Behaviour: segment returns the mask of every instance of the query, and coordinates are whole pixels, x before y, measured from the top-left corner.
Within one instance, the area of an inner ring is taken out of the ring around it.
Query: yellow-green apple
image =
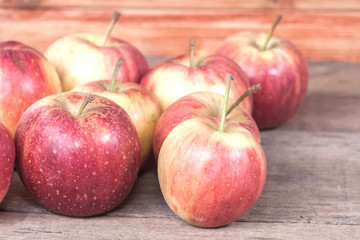
[[[14,135],[18,121],[25,110],[34,102],[44,97],[52,94],[61,92],[61,84],[58,76],[54,68],[42,54],[30,46],[14,41],[0,42],[0,116],[13,136]]]
[[[308,78],[308,70],[306,62],[300,51],[290,41],[281,38],[271,37],[276,25],[280,19],[279,15],[273,26],[268,34],[262,33],[258,34],[248,33],[241,33],[233,35],[226,39],[218,49],[217,52],[230,58],[236,62],[248,76],[251,84],[261,83],[262,88],[261,92],[254,97],[254,107],[253,116],[260,129],[274,128],[284,123],[294,115],[303,103],[306,93]]]
[[[72,91],[84,92],[96,94],[112,100],[121,106],[129,115],[133,122],[138,134],[140,142],[141,157],[140,158],[140,169],[143,169],[147,160],[151,155],[154,130],[161,113],[160,106],[156,98],[146,89],[142,86],[136,83],[116,81],[116,77],[119,69],[124,61],[120,59],[115,69],[112,80],[100,80],[81,85],[73,89]]]
[[[7,127],[3,124],[1,120],[0,121],[0,203],[1,203],[7,193],[11,183],[14,168],[15,158],[15,149],[12,135],[11,134]]]
[[[161,147],[165,139],[172,129],[182,122],[189,119],[198,117],[202,118],[207,116],[210,117],[220,117],[222,110],[221,104],[223,101],[223,95],[213,92],[205,91],[201,91],[188,94],[171,104],[161,116],[159,119],[154,132],[153,149],[155,160],[157,160]],[[226,118],[227,122],[241,127],[250,132],[260,143],[260,136],[258,128],[250,113],[248,113],[241,105],[232,111]],[[245,92],[243,98],[249,94],[257,90],[258,86],[253,86],[250,90]],[[233,105],[235,101],[229,99],[229,108]]]
[[[246,128],[239,124],[225,120],[228,92],[226,92],[221,117],[215,116],[207,116],[191,118],[182,122],[173,129],[166,138],[161,148],[158,160],[158,177],[162,193],[169,207],[180,217],[191,224],[202,227],[217,227],[227,225],[244,215],[253,205],[260,195],[264,186],[266,177],[266,160],[264,152],[257,138]]]
[[[89,82],[104,79],[111,79],[114,67],[119,58],[123,58],[126,62],[119,72],[118,80],[129,82],[139,82],[141,77],[148,69],[148,65],[146,59],[138,49],[131,44],[121,39],[110,37],[111,30],[120,15],[115,11],[114,17],[107,32],[106,36],[95,33],[77,33],[68,35],[57,40],[48,47],[44,54],[55,67],[60,77],[64,91],[68,91],[77,86]]]
[[[170,104],[180,98],[192,92],[201,91],[211,91],[223,94],[224,78],[227,73],[231,73],[236,79],[231,90],[230,97],[234,99],[238,98],[250,85],[247,77],[238,65],[228,58],[219,54],[211,54],[204,51],[194,51],[194,42],[190,40],[190,50],[189,54],[182,55],[168,60],[156,66],[142,77],[140,84],[144,86],[158,98],[163,112]],[[241,104],[251,113],[252,109],[252,95]]]
[[[129,116],[119,105],[104,97],[78,92],[66,92],[46,97],[36,102],[27,109],[20,120],[15,136],[16,158],[16,166],[20,177],[24,185],[38,203],[50,211],[71,216],[91,216],[106,212],[120,205],[129,193],[138,176],[140,155],[139,142],[136,130]]]

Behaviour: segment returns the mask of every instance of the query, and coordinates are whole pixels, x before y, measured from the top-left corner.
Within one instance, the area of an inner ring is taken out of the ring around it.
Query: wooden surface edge
[[[350,239],[359,239],[360,235],[360,230],[358,226],[344,225],[312,224],[306,223],[267,223],[235,222],[225,227],[213,229],[205,229],[192,226],[181,220],[174,218],[124,218],[70,219],[66,217],[21,213],[0,213],[0,238],[11,239],[76,239],[175,239],[232,239]],[[31,218],[31,222],[25,220]]]

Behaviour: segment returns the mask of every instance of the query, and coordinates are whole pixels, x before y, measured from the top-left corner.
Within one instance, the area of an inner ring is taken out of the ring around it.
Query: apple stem
[[[195,46],[196,40],[192,39],[189,40],[190,50],[190,68],[194,68],[195,66],[194,58]]]
[[[229,96],[231,81],[232,80],[234,80],[233,74],[227,73],[225,77],[225,92],[223,104],[222,108],[222,112],[220,126],[219,131],[222,132],[224,131],[225,120],[226,116],[226,112]]]
[[[95,96],[93,95],[88,95],[80,107],[76,115],[76,117],[79,117],[83,112],[86,106],[90,103],[95,99]]]
[[[120,13],[117,11],[115,11],[112,19],[109,25],[105,36],[104,41],[102,46],[106,46],[108,40],[112,31],[112,30],[120,16]]]
[[[114,91],[116,80],[117,75],[119,70],[122,65],[123,65],[124,61],[121,57],[117,62],[113,75],[110,88],[110,91]]]
[[[267,48],[268,42],[269,42],[276,27],[280,21],[282,17],[282,15],[278,14],[276,17],[275,21],[274,21],[270,30],[268,33],[266,40],[263,46],[262,51],[265,51]]]
[[[257,84],[253,85],[244,92],[231,106],[227,111],[226,116],[234,109],[247,97],[253,93],[256,93],[259,89],[260,91],[261,86],[260,84]]]

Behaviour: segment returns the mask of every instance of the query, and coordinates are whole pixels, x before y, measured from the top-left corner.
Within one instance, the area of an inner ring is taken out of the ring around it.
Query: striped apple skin
[[[18,122],[23,113],[31,104],[40,99],[49,95],[59,93],[62,91],[60,79],[55,69],[49,61],[39,52],[30,46],[14,41],[0,42],[0,116],[10,131],[12,135],[14,135]]]
[[[251,208],[260,195],[264,186],[266,177],[266,160],[264,152],[258,141],[247,131],[240,127],[230,124],[226,124],[224,132],[218,132],[220,119],[211,117],[205,117],[186,120],[173,129],[165,140],[160,152],[158,162],[158,177],[162,193],[169,207],[181,218],[194,225],[202,227],[218,227],[226,225],[240,218]]]
[[[219,54],[210,54],[200,51],[195,53],[195,68],[189,67],[189,55],[182,55],[168,60],[156,66],[143,76],[140,83],[156,96],[160,103],[163,112],[174,102],[178,99],[190,93],[200,91],[209,91],[216,92],[220,94],[224,94],[225,84],[225,77],[227,73],[232,74],[235,79],[231,85],[230,98],[236,99],[242,95],[250,86],[248,78],[238,65],[230,59]],[[253,98],[251,96],[242,102],[242,106],[251,113],[253,104]]]
[[[155,159],[157,160],[161,147],[165,139],[171,131],[175,127],[182,122],[189,119],[208,116],[221,118],[222,106],[224,100],[224,96],[213,92],[203,91],[201,92],[197,92],[191,93],[179,99],[169,106],[165,112],[161,116],[155,128],[153,144],[153,151]],[[226,120],[230,123],[244,128],[244,130],[249,131],[260,143],[260,135],[259,130],[255,122],[250,113],[247,112],[242,106],[238,106],[227,116]],[[231,98],[228,103],[228,109],[234,101]]]
[[[146,59],[138,49],[126,41],[116,38],[110,37],[106,45],[103,47],[104,36],[100,34],[90,33],[76,33],[62,37],[51,44],[46,50],[44,54],[55,67],[61,80],[62,86],[64,91],[69,91],[79,85],[94,81],[105,79],[111,79],[117,62],[120,58],[124,59],[124,63],[119,70],[117,77],[117,81],[132,82],[139,82],[144,73],[149,69]]]
[[[48,210],[64,215],[80,217],[97,215],[111,210],[120,205],[130,192],[137,178],[140,160],[140,149],[138,135],[129,116],[122,108],[112,101],[103,97],[95,96],[93,101],[87,105],[82,113],[77,117],[79,109],[89,94],[74,92],[66,92],[41,99],[28,108],[22,117],[15,135],[16,157],[16,166],[21,180],[26,188],[37,202]]]
[[[155,96],[144,87],[136,83],[116,81],[114,85],[114,91],[110,91],[111,84],[111,80],[100,80],[87,83],[74,88],[72,91],[84,92],[96,94],[107,98],[113,101],[123,108],[129,115],[133,122],[138,134],[140,142],[141,157],[140,158],[140,169],[143,170],[150,159],[152,155],[153,137],[156,124],[161,114],[160,106]]]
[[[15,159],[15,148],[12,136],[10,132],[6,126],[0,121],[0,203],[2,202],[8,191],[11,183],[14,169]]]
[[[265,129],[277,127],[283,124],[291,118],[300,108],[305,98],[307,89],[308,79],[308,69],[307,64],[300,51],[290,42],[284,39],[272,37],[268,45],[268,49],[262,51],[258,48],[265,42],[266,34],[253,35],[250,33],[242,33],[230,37],[220,46],[217,52],[230,58],[238,64],[248,77],[251,85],[261,83],[261,90],[254,97],[253,116],[260,129]]]

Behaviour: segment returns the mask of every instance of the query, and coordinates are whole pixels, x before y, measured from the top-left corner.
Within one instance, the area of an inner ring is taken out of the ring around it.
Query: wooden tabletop
[[[309,62],[310,79],[307,97],[300,111],[288,122],[279,128],[261,132],[262,144],[266,154],[268,167],[267,181],[262,194],[251,210],[243,217],[225,227],[210,229],[199,228],[188,224],[176,216],[166,204],[162,196],[157,179],[156,169],[154,165],[140,175],[132,192],[120,207],[103,215],[89,218],[72,218],[51,213],[35,203],[20,181],[16,172],[9,192],[0,206],[0,239],[360,239],[360,78],[360,64],[337,62]],[[154,64],[160,59],[149,59]]]

